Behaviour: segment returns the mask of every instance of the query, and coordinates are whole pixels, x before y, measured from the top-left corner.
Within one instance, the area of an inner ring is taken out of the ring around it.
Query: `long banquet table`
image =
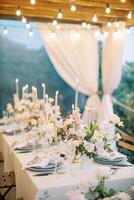
[[[66,194],[68,191],[74,189],[83,177],[89,178],[89,179],[93,178],[93,170],[98,167],[105,167],[102,165],[96,164],[92,164],[92,170],[90,171],[84,171],[80,170],[77,164],[74,164],[72,174],[68,173],[55,175],[56,174],[46,176],[38,177],[33,176],[33,172],[27,170],[22,168],[25,162],[29,160],[33,155],[33,153],[18,153],[15,151],[11,151],[10,147],[13,142],[18,139],[22,139],[22,135],[9,136],[1,133],[0,136],[0,150],[3,154],[4,158],[4,168],[5,172],[13,171],[15,172],[16,184],[16,192],[17,198],[22,196],[24,200],[44,199],[51,200],[65,200],[67,199]],[[115,189],[119,189],[127,192],[130,193],[130,188],[134,183],[134,166],[131,166],[127,167],[123,167],[119,169],[112,175],[111,175],[107,181],[106,186],[109,187],[114,187]],[[44,194],[48,196],[47,199],[44,195],[43,197]]]

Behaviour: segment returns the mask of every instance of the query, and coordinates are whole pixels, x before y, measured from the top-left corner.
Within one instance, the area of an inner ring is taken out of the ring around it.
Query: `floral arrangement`
[[[129,195],[127,193],[114,190],[113,188],[107,189],[106,190],[105,184],[106,180],[109,175],[106,173],[103,174],[105,175],[100,175],[101,173],[100,174],[98,173],[93,179],[89,181],[81,182],[76,190],[71,191],[67,193],[67,196],[68,200],[129,200],[131,199]]]

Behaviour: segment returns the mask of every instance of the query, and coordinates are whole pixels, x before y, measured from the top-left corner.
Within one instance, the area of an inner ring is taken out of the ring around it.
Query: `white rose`
[[[130,196],[126,193],[125,192],[121,192],[118,194],[113,196],[112,199],[113,200],[119,199],[120,200],[131,200]]]
[[[91,142],[84,141],[84,146],[87,150],[89,153],[95,152],[94,151],[94,144],[90,143]]]
[[[46,132],[47,132],[51,133],[55,131],[55,127],[53,123],[49,123],[46,125],[46,129],[45,127]]]

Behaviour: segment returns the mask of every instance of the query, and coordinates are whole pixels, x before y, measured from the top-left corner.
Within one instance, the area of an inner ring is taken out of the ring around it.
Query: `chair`
[[[3,172],[0,172],[0,191],[1,189],[5,189],[7,190],[3,193],[4,194],[0,193],[0,200],[5,200],[5,198],[9,191],[14,187],[16,187],[15,181],[15,177],[14,172],[7,173]]]
[[[134,137],[129,135],[122,132],[123,133],[120,133],[122,138],[123,139],[119,140],[118,145],[119,146],[124,148],[130,151],[134,152]]]

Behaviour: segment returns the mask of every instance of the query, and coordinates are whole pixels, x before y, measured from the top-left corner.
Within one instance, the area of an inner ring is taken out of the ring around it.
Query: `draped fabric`
[[[113,114],[113,108],[111,98],[111,96],[114,90],[117,89],[118,86],[120,82],[122,74],[122,70],[123,64],[122,65],[123,59],[123,53],[125,37],[125,23],[121,22],[118,28],[115,28],[115,24],[113,24],[113,27],[109,29],[108,36],[105,41],[104,44],[102,59],[102,77],[103,91],[104,93],[100,107],[99,118],[99,120],[103,120],[107,118],[112,112]]]
[[[90,100],[88,99],[86,106],[93,106],[98,107],[99,98],[97,94],[98,90],[98,46],[97,41],[94,35],[94,29],[88,30],[83,29],[80,25],[74,25],[62,24],[62,29],[53,32],[52,25],[48,24],[39,23],[38,28],[43,40],[44,44],[48,54],[54,66],[59,74],[72,88],[76,89],[76,79],[79,79],[79,91],[86,95],[90,96]],[[89,112],[85,109],[83,119],[89,122],[90,118]]]

